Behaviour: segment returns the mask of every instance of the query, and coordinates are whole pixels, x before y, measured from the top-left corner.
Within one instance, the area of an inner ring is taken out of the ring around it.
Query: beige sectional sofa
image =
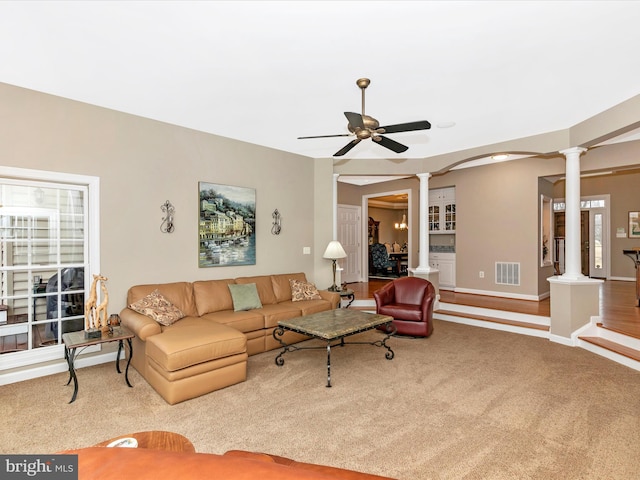
[[[307,282],[304,272],[217,280],[141,285],[130,287],[127,297],[127,306],[132,305],[157,290],[186,316],[168,326],[162,325],[149,316],[137,312],[127,307],[120,314],[122,324],[134,332],[132,365],[170,405],[246,380],[246,368],[248,356],[280,347],[271,334],[279,321],[336,308],[340,301],[340,294],[319,290],[320,299],[293,301],[290,280]],[[262,307],[235,312],[233,299],[229,288],[229,284],[236,285],[255,284]],[[307,339],[307,337],[289,331],[283,338],[289,343]]]

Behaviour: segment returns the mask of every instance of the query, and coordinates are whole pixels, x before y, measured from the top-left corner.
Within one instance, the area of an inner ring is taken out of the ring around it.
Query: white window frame
[[[88,268],[85,273],[85,278],[91,278],[94,273],[100,272],[100,182],[99,177],[28,169],[13,167],[0,166],[0,178],[25,181],[44,182],[59,184],[75,184],[87,187],[87,203],[86,207],[88,231],[88,256],[87,260]],[[64,359],[64,346],[60,344],[53,347],[34,349],[2,355],[2,364],[0,368],[0,374],[4,371],[15,368],[26,368],[54,360]],[[6,383],[0,380],[0,384]]]

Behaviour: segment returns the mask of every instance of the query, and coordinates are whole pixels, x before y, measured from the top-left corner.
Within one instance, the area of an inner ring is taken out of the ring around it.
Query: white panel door
[[[342,245],[348,257],[337,261],[342,269],[341,282],[351,283],[361,281],[362,270],[361,265],[361,207],[349,205],[337,205],[337,224],[338,240]]]

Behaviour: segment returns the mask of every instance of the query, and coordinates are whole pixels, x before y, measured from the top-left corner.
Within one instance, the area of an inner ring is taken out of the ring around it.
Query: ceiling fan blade
[[[297,137],[297,139],[307,139],[322,138],[341,137],[347,136],[351,136],[353,134],[336,134],[332,135],[328,135],[312,136],[307,136]]]
[[[379,133],[394,133],[412,131],[422,130],[426,130],[431,128],[430,122],[426,121],[419,121],[400,124],[397,124],[386,126],[381,127],[377,130],[385,130]]]
[[[382,146],[391,150],[397,153],[401,153],[407,151],[408,147],[393,140],[383,136],[380,135],[372,137],[374,141],[378,143]]]
[[[352,112],[344,112],[345,115],[348,120],[350,126],[354,129],[361,128],[359,129],[364,129],[364,122],[361,114],[356,113]]]
[[[342,156],[351,150],[356,145],[361,141],[360,139],[356,138],[340,150],[333,155],[334,156]]]

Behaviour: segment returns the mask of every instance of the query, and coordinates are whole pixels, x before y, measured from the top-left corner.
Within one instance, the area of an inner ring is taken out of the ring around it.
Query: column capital
[[[428,173],[419,173],[415,175],[420,178],[424,178],[429,179],[432,175],[433,174],[426,172]]]
[[[560,151],[558,152],[566,156],[568,155],[577,153],[579,155],[587,151],[587,148],[579,147],[572,147]]]

